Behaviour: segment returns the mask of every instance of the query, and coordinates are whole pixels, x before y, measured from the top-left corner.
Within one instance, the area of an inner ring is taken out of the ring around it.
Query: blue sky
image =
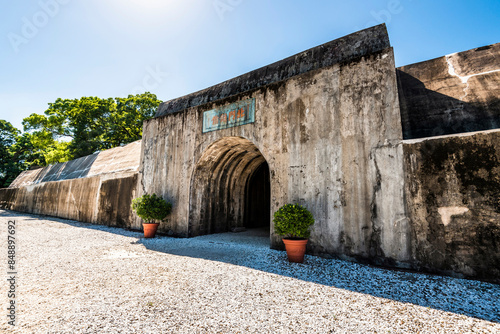
[[[384,0],[379,1],[215,0],[32,0],[15,1],[1,0],[3,5],[0,14],[0,117],[21,128],[22,119],[33,113],[44,113],[48,104],[59,98],[78,98],[83,96],[122,97],[144,91],[151,91],[164,101],[205,88],[315,46],[382,22],[386,22],[398,66],[419,62],[452,53],[500,42],[500,1]]]

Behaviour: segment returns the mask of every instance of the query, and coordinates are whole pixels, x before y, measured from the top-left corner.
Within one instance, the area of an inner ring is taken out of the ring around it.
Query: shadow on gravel
[[[306,255],[305,264],[288,263],[285,251],[273,250],[269,248],[269,236],[266,231],[250,230],[240,233],[227,233],[210,235],[187,239],[177,239],[166,237],[158,237],[154,239],[141,239],[137,241],[148,249],[179,256],[184,256],[227,263],[314,283],[325,285],[384,298],[478,318],[490,321],[500,322],[500,286],[484,282],[416,273],[389,270],[335,259],[327,259]]]
[[[306,255],[304,264],[288,263],[285,252],[269,249],[269,234],[261,230],[249,230],[245,232],[216,234],[192,238],[175,238],[162,236],[151,239],[142,239],[142,233],[123,229],[70,221],[58,218],[45,218],[80,228],[87,228],[134,238],[131,243],[144,245],[147,249],[168,254],[222,262],[301,280],[379,297],[405,303],[409,303],[440,310],[500,323],[500,285],[471,280],[391,270],[333,259],[327,259]],[[16,212],[6,216],[17,216]],[[22,214],[23,216],[34,217],[30,215]]]

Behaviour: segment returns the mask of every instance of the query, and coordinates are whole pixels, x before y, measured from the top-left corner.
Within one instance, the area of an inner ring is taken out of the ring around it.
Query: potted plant
[[[162,198],[155,194],[151,195],[145,194],[142,196],[132,200],[132,208],[137,214],[140,218],[144,220],[143,224],[144,236],[146,238],[152,238],[155,236],[157,229],[159,225],[159,221],[163,220],[172,210],[172,204],[166,201]]]
[[[303,261],[307,243],[310,235],[310,226],[314,224],[314,219],[312,214],[303,206],[296,204],[287,204],[275,211],[273,220],[275,233],[283,237],[283,238],[289,261],[292,262],[302,263]]]

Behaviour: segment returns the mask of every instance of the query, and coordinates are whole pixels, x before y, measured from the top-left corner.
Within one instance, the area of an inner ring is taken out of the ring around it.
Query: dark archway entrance
[[[247,228],[264,228],[270,226],[270,194],[269,167],[267,162],[263,162],[256,170],[250,178],[247,186],[245,215],[244,226]]]
[[[189,227],[189,236],[194,236],[215,233],[227,232],[239,228],[269,227],[270,217],[270,176],[269,167],[264,157],[255,145],[247,139],[240,137],[226,137],[214,143],[208,147],[196,165],[191,181]]]

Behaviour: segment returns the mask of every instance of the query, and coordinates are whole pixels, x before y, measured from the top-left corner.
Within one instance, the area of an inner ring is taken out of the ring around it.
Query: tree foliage
[[[58,99],[54,102],[49,104],[49,108],[42,114],[33,114],[23,119],[24,134],[6,121],[0,119],[0,187],[7,187],[20,172],[29,168],[67,161],[142,139],[142,122],[152,117],[161,101],[155,95],[147,92],[139,95],[130,95],[125,98],[112,98],[84,97],[77,99]]]
[[[157,99],[156,95],[149,93],[145,93],[137,95],[130,95],[126,98],[112,98],[104,99],[96,97],[83,97],[79,99],[58,99],[53,103],[49,103],[49,107],[43,115],[33,114],[23,120],[24,130],[30,132],[42,146],[51,148],[44,155],[47,163],[60,162],[82,157],[96,152],[129,143],[140,139],[142,135],[142,125],[143,121],[152,117],[161,101]]]
[[[13,147],[19,137],[20,131],[15,128],[12,124],[4,120],[0,120],[0,187],[5,187],[9,185],[21,171],[19,165],[14,158],[15,152],[13,151]]]
[[[45,151],[49,151],[52,149],[48,145],[44,146],[44,145],[47,140],[44,140],[38,136],[33,135],[26,132],[21,135],[17,137],[16,143],[11,148],[14,154],[12,159],[20,164],[22,170],[44,166],[48,163],[45,156]]]

